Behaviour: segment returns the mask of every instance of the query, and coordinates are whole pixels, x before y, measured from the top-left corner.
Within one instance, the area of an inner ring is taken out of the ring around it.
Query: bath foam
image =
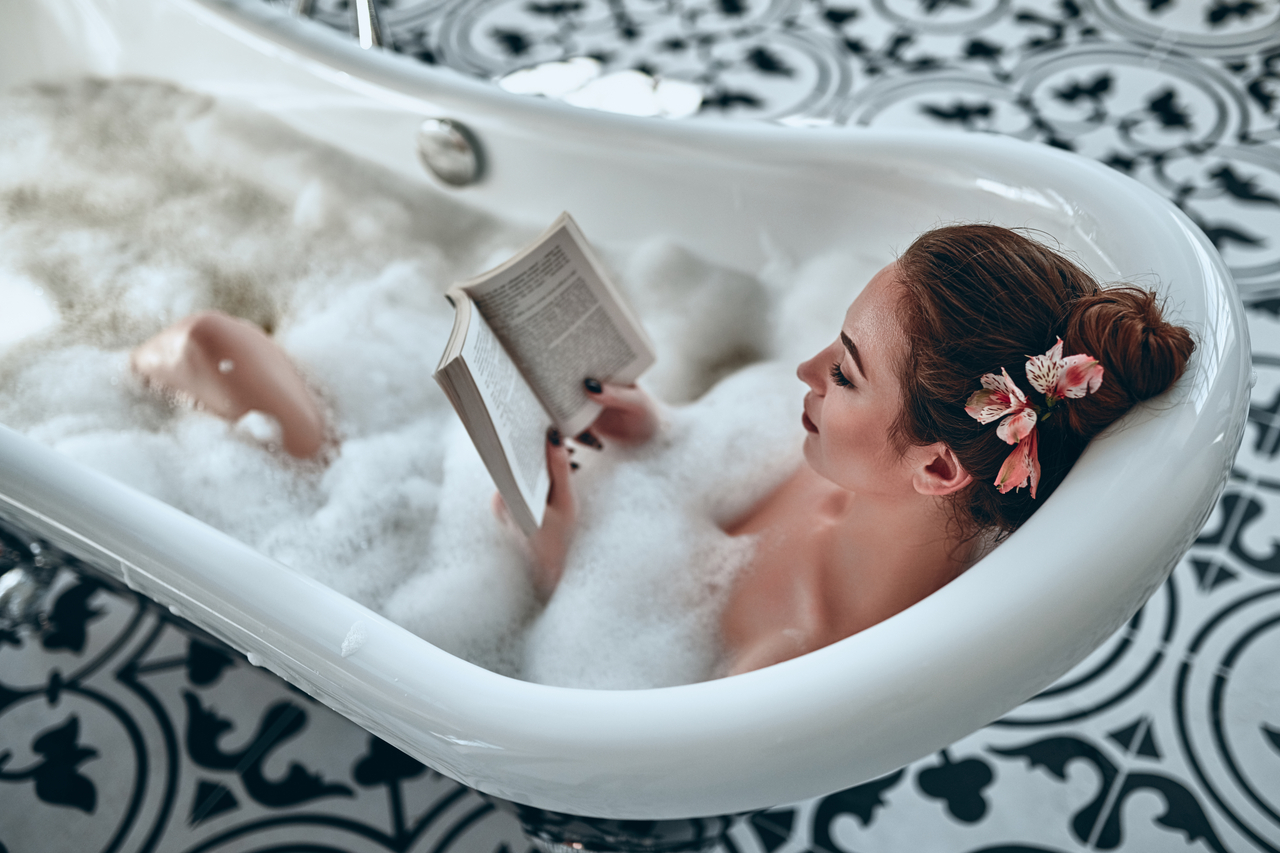
[[[784,260],[759,280],[705,263],[687,250],[663,241],[600,249],[654,336],[660,366],[644,381],[659,398],[693,405],[668,411],[668,427],[653,447],[595,455],[577,476],[584,521],[561,589],[544,611],[533,601],[520,542],[489,513],[490,481],[442,394],[429,377],[453,321],[443,290],[509,255],[534,236],[316,143],[266,116],[163,84],[136,80],[86,82],[29,88],[0,97],[0,288],[38,289],[58,313],[57,321],[0,351],[0,422],[167,502],[395,620],[455,654],[507,674],[581,686],[641,687],[695,680],[715,673],[716,611],[735,572],[749,557],[750,541],[725,538],[715,523],[734,517],[797,463],[799,385],[790,366],[751,367],[706,390],[744,364],[782,350],[770,317],[804,317],[796,298],[830,292],[831,276],[861,264],[856,259],[794,268]],[[179,318],[200,309],[217,309],[253,320],[274,334],[325,403],[333,433],[323,460],[301,463],[271,445],[269,424],[257,418],[233,425],[150,392],[128,368],[128,350]],[[669,528],[666,550],[652,548],[624,568],[610,553],[648,539],[654,527]],[[849,295],[836,313],[810,324],[832,336]],[[359,655],[358,630],[346,650]]]
[[[750,537],[729,537],[719,526],[737,519],[774,488],[800,464],[802,433],[796,426],[802,391],[790,366],[767,362],[738,371],[691,405],[666,411],[664,427],[650,443],[629,451],[621,451],[584,470],[577,492],[581,525],[569,551],[560,587],[528,631],[523,672],[534,681],[562,686],[618,689],[666,686],[700,680],[721,669],[720,649],[708,625],[715,626],[733,580],[751,559],[754,543]]]
[[[454,417],[441,423],[436,440],[445,447],[441,490],[448,498],[441,502],[430,542],[419,556],[420,569],[407,578],[386,603],[384,615],[446,651],[500,673],[523,678],[523,629],[535,612],[536,604],[526,565],[527,558],[515,532],[501,529],[490,509],[494,486],[462,425]]]

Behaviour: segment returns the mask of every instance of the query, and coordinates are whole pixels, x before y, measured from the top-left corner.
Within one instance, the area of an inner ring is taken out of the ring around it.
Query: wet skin
[[[839,336],[798,369],[797,375],[809,388],[800,418],[805,430],[805,462],[779,487],[725,530],[732,535],[749,535],[757,539],[753,561],[736,582],[721,619],[721,632],[728,659],[726,674],[740,673],[786,660],[864,630],[915,603],[956,577],[971,562],[972,546],[953,535],[944,497],[971,482],[949,449],[941,444],[898,449],[889,431],[903,403],[898,371],[906,352],[906,340],[895,318],[899,291],[894,264],[877,273],[847,311]],[[563,447],[548,447],[555,515],[531,540],[535,552],[563,555],[572,532],[572,492]],[[554,589],[562,564],[536,566],[535,582],[544,598]],[[651,432],[628,436],[643,441]],[[642,410],[630,399],[632,415]]]
[[[906,340],[895,318],[899,291],[894,264],[877,273],[847,311],[839,336],[826,348],[798,367],[797,375],[808,387],[801,418],[805,431],[805,463],[784,484],[727,529],[730,534],[758,537],[753,564],[734,587],[720,625],[732,674],[786,660],[864,630],[931,594],[959,574],[970,562],[972,549],[952,534],[943,497],[971,482],[944,444],[898,449],[889,432],[904,402],[898,368],[906,355]]]

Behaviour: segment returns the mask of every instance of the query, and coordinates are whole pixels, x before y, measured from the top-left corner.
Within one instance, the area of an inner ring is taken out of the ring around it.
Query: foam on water
[[[447,650],[498,671],[554,684],[619,688],[674,684],[710,677],[718,667],[717,614],[734,576],[751,557],[751,540],[726,536],[718,526],[744,511],[798,464],[800,387],[793,363],[830,339],[855,288],[879,265],[851,255],[814,259],[800,268],[782,258],[760,279],[710,265],[685,248],[656,240],[603,252],[649,328],[660,356],[645,385],[672,404],[658,439],[637,450],[577,451],[585,466],[575,476],[582,518],[561,586],[545,609],[534,602],[522,543],[490,515],[492,483],[431,375],[453,320],[443,290],[509,255],[534,236],[311,141],[265,116],[151,81],[92,81],[12,92],[0,103],[0,292],[38,290],[57,311],[57,323],[9,339],[0,356],[0,421],[96,469],[148,492],[386,615]],[[151,393],[128,368],[128,350],[191,311],[210,308],[245,317],[271,331],[324,401],[333,428],[332,445],[322,461],[300,463],[275,448],[273,423],[254,412],[233,425]],[[350,626],[340,652],[353,655],[364,642],[363,625]],[[784,361],[742,369],[744,364],[779,355]]]
[[[524,671],[532,680],[566,686],[623,688],[663,686],[700,680],[717,669],[719,648],[707,639],[707,626],[718,626],[718,615],[733,579],[751,557],[753,543],[748,537],[729,537],[719,528],[743,514],[800,463],[800,437],[796,424],[801,392],[790,368],[771,363],[740,370],[695,403],[669,413],[669,422],[652,443],[604,461],[579,482],[581,526],[569,553],[560,587],[528,632]]]

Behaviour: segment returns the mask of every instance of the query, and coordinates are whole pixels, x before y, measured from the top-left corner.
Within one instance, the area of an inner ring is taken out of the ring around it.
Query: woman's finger
[[[556,510],[568,517],[573,515],[574,501],[570,478],[571,466],[568,450],[559,431],[553,428],[548,431],[547,452],[547,460],[551,483],[547,504],[549,510]]]
[[[651,397],[636,385],[606,384],[589,378],[583,382],[588,397],[602,406],[603,410],[592,425],[591,432],[616,440],[624,444],[640,444],[651,438],[658,428],[658,418],[656,406]]]
[[[603,450],[605,445],[589,430],[585,430],[576,436],[574,440],[582,445],[598,451]]]
[[[607,408],[631,412],[645,412],[651,407],[651,398],[635,384],[628,385],[608,384],[587,378],[584,382],[584,388],[591,399]]]

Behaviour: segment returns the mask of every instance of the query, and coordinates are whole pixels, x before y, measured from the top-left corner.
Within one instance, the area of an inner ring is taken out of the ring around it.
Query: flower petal
[[[1009,404],[1007,395],[984,389],[973,393],[966,404],[965,409],[968,414],[983,424],[989,423],[1007,414],[1012,410]]]
[[[989,373],[982,376],[981,381],[983,389],[972,394],[965,407],[967,413],[983,424],[989,423],[1026,406],[1026,397],[1002,367],[1001,375]]]
[[[1062,360],[1064,370],[1058,380],[1056,389],[1058,396],[1073,399],[1077,399],[1094,392],[1100,387],[1104,371],[1102,365],[1089,354],[1077,354]]]
[[[1001,494],[1030,485],[1031,498],[1035,498],[1040,475],[1037,433],[1033,430],[1023,439],[1018,444],[1008,456],[997,475],[995,485]]]
[[[1043,355],[1030,357],[1025,368],[1028,380],[1037,391],[1044,395],[1049,396],[1058,383],[1063,369],[1063,361],[1061,357],[1063,342],[1059,336],[1055,345]]]
[[[1026,447],[1026,453],[1030,470],[1029,481],[1031,499],[1036,499],[1036,493],[1041,474],[1041,470],[1038,458],[1038,433],[1034,431],[1025,439]]]
[[[1017,444],[1035,429],[1037,418],[1036,412],[1028,407],[1019,410],[1003,420],[997,429],[997,436],[1008,444]]]
[[[1000,376],[991,373],[985,374],[982,378],[982,383],[985,388],[990,388],[1002,392],[1007,395],[1011,403],[1018,404],[1025,404],[1027,399],[1025,395],[1008,374],[1006,369],[1002,368]]]
[[[1027,485],[1030,478],[1030,468],[1027,455],[1021,442],[1010,453],[1003,464],[994,483],[1000,493],[1004,494],[1010,491]]]

